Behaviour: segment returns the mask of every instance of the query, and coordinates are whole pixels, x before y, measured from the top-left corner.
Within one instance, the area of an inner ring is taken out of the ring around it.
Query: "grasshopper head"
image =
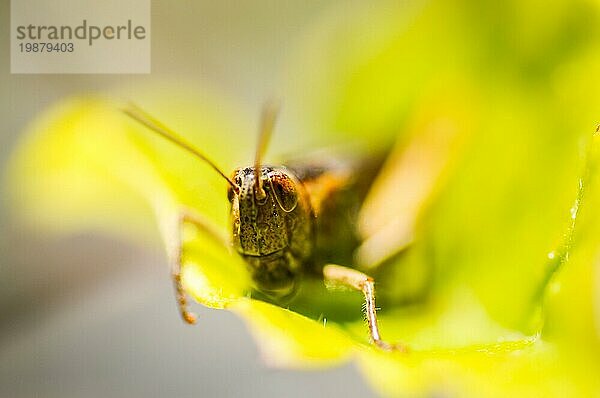
[[[310,221],[309,211],[305,197],[304,188],[294,174],[284,167],[261,166],[258,174],[253,167],[240,168],[235,171],[232,179],[240,190],[229,189],[228,196],[231,206],[233,246],[250,266],[253,277],[258,289],[271,296],[285,296],[292,292],[301,266],[300,260],[308,253],[294,253],[294,248],[305,241],[311,239],[307,225]],[[257,177],[262,180],[259,187]]]

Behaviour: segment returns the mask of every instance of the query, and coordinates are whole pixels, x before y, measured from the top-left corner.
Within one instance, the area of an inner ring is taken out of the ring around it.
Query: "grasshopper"
[[[375,280],[366,273],[340,262],[352,265],[354,251],[366,251],[373,246],[378,248],[390,246],[390,240],[397,239],[386,234],[375,236],[368,240],[368,247],[361,247],[361,239],[356,226],[361,205],[383,163],[383,157],[374,160],[346,161],[321,157],[308,161],[297,161],[281,166],[263,165],[262,160],[273,130],[278,109],[277,104],[267,104],[263,109],[254,163],[252,166],[237,168],[230,178],[211,160],[174,132],[135,105],[128,105],[123,112],[159,135],[200,159],[214,169],[228,184],[227,196],[231,206],[231,239],[228,243],[246,263],[257,291],[276,303],[284,303],[294,295],[302,278],[312,275],[323,279],[327,285],[342,285],[363,294],[365,302],[363,307],[371,342],[383,350],[407,351],[405,344],[391,344],[382,339],[377,318],[375,299]],[[182,318],[191,325],[196,322],[196,316],[188,311],[186,294],[181,277],[181,236],[177,236],[177,249],[170,260],[177,301]],[[181,210],[179,228],[184,223],[190,223],[209,232],[214,231],[204,219],[189,209]],[[379,261],[369,256],[371,264],[363,265],[362,270],[375,268]],[[384,254],[389,257],[395,249]],[[391,242],[397,248],[402,246]]]

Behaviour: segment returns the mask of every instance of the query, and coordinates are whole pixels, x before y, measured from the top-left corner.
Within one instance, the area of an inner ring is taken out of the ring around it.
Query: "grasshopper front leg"
[[[365,302],[364,311],[369,330],[370,337],[373,343],[380,348],[387,351],[394,351],[407,352],[408,348],[401,344],[392,344],[383,340],[380,333],[377,319],[375,297],[375,284],[374,279],[359,271],[339,265],[329,264],[323,268],[323,274],[325,282],[344,286],[362,292],[365,298]]]
[[[176,300],[180,314],[184,321],[189,324],[195,324],[197,319],[196,315],[188,310],[188,306],[187,293],[183,285],[181,272],[183,256],[183,242],[182,231],[183,227],[186,223],[194,225],[200,230],[224,245],[226,245],[226,240],[210,223],[210,222],[190,209],[183,209],[178,212],[176,224],[167,238],[167,250],[168,254],[172,280],[174,285]]]

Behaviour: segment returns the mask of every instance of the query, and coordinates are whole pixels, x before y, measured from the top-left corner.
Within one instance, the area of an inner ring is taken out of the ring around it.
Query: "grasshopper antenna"
[[[279,101],[270,101],[265,103],[262,110],[259,128],[259,136],[256,151],[254,167],[255,181],[257,180],[256,197],[259,201],[266,197],[266,194],[263,188],[263,184],[259,174],[260,172],[262,158],[266,150],[272,134],[277,116],[279,112],[280,106]]]
[[[125,114],[176,145],[199,158],[210,166],[229,183],[235,192],[239,194],[239,186],[223,173],[219,167],[211,160],[183,139],[170,129],[138,107],[134,104],[130,103],[122,109]]]

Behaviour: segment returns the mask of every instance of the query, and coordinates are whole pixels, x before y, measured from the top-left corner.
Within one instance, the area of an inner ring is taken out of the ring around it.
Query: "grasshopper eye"
[[[294,210],[298,202],[298,196],[294,181],[285,175],[280,175],[272,177],[270,181],[272,188],[273,193],[280,207],[286,212],[290,212]]]

